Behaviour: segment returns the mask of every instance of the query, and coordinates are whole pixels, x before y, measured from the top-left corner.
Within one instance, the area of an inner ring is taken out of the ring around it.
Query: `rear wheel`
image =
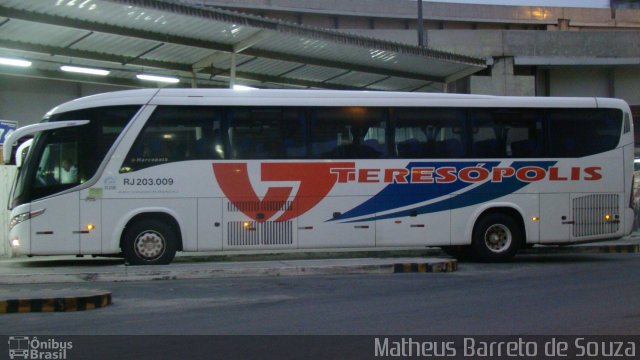
[[[511,216],[501,213],[491,213],[481,217],[476,223],[473,233],[472,246],[478,260],[491,262],[498,261],[505,261],[510,259],[514,256],[524,241],[523,230],[517,221]]]
[[[127,262],[131,265],[152,265],[169,264],[174,258],[177,248],[177,237],[175,231],[170,225],[155,219],[143,219],[134,223],[126,229],[122,244],[122,251]]]

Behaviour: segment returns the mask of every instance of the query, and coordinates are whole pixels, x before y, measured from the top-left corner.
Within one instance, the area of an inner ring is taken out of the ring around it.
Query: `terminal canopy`
[[[33,64],[27,68],[0,66],[0,73],[6,74],[141,87],[159,85],[141,80],[135,76],[141,74],[169,76],[180,80],[172,86],[225,87],[237,84],[259,87],[350,89],[402,91],[432,91],[438,89],[437,85],[454,81],[483,69],[487,63],[482,59],[334,31],[308,27],[282,21],[215,8],[195,5],[182,1],[154,0],[0,0],[0,57],[29,60]],[[109,70],[107,75],[69,73],[60,70],[63,65]]]

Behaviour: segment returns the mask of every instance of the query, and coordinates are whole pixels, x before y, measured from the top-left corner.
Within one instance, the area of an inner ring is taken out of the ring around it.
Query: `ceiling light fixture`
[[[141,74],[137,74],[136,77],[141,80],[160,82],[169,83],[177,83],[181,80],[177,79],[179,78],[162,76],[153,75]]]
[[[8,58],[0,57],[0,64],[21,67],[29,67],[33,64],[31,63],[33,62],[25,60]]]
[[[90,68],[85,67],[69,66],[65,65],[60,67],[60,70],[68,72],[80,73],[85,74],[104,76],[110,75],[110,71],[102,69]]]

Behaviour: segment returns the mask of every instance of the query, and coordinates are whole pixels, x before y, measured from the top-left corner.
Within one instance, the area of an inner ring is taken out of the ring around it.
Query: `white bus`
[[[77,254],[122,254],[130,264],[167,264],[180,251],[401,247],[442,247],[450,253],[471,254],[484,261],[509,260],[519,248],[533,244],[563,244],[615,239],[630,233],[633,222],[632,195],[634,147],[632,121],[628,105],[623,100],[596,98],[528,98],[446,94],[288,90],[145,89],[101,94],[68,102],[51,110],[40,123],[18,129],[4,145],[7,158],[16,139],[34,133],[34,141],[19,171],[10,200],[11,217],[9,241],[14,252],[29,255]]]

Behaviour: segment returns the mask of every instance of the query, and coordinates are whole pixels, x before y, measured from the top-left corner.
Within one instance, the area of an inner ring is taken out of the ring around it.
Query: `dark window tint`
[[[460,110],[441,108],[398,108],[393,110],[395,150],[397,157],[402,158],[453,158],[465,156],[464,125],[464,112]]]
[[[542,138],[542,119],[541,112],[534,110],[478,109],[471,112],[471,132],[472,136],[471,153],[473,157],[495,158],[500,157],[535,157],[542,156],[544,148]]]
[[[139,170],[156,165],[179,161],[205,159],[219,159],[224,158],[224,149],[221,141],[220,118],[219,110],[209,107],[161,106],[156,109],[149,119],[130,150],[121,168],[120,173]]]
[[[590,155],[613,149],[618,145],[622,124],[622,112],[614,109],[555,109],[549,111],[549,126],[548,133],[552,157],[577,157]]]
[[[317,108],[311,110],[311,141],[310,145],[311,158],[346,159],[373,159],[387,157],[388,153],[386,137],[387,109],[379,108],[351,107],[344,107],[340,108]]]
[[[631,130],[631,123],[630,114],[626,113],[624,115],[624,128],[623,132],[626,133],[630,132]]]
[[[232,108],[227,110],[228,128],[227,132],[229,146],[231,150],[230,154],[232,159],[267,159],[300,158],[306,157],[306,140],[304,118],[297,109],[267,108]]]

